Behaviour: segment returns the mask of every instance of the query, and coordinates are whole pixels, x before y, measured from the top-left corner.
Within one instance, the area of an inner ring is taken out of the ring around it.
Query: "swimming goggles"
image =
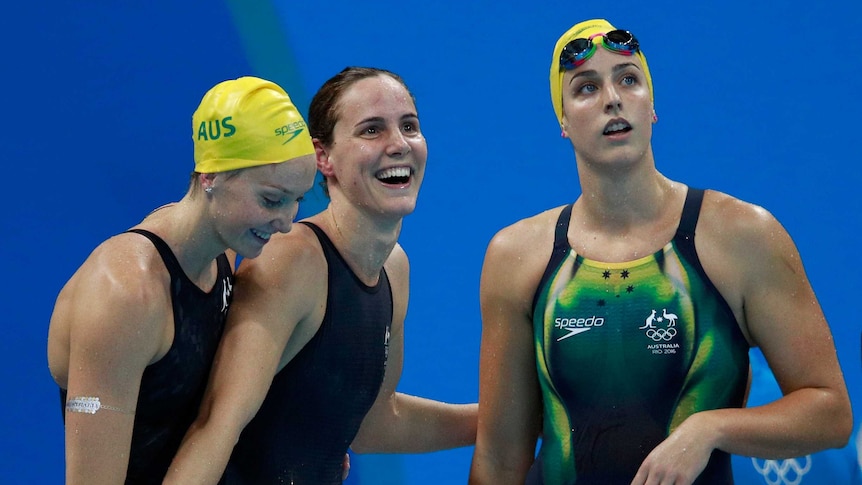
[[[593,39],[598,37],[600,43],[607,49],[615,53],[630,56],[639,50],[639,43],[632,33],[626,30],[621,30],[617,29],[606,33],[597,33],[592,35],[587,38],[577,38],[569,42],[562,50],[559,61],[562,69],[568,70],[572,70],[586,62],[595,52],[597,48]]]

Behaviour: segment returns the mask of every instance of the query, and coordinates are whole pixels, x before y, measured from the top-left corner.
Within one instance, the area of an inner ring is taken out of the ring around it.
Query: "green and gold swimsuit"
[[[586,259],[573,251],[566,237],[572,205],[563,210],[557,223],[554,251],[534,299],[533,321],[538,374],[543,397],[544,419],[540,465],[545,484],[628,484],[647,455],[690,415],[703,410],[742,406],[748,378],[748,345],[729,306],[705,274],[694,248],[694,235],[704,191],[690,188],[676,234],[662,249],[649,256],[625,263],[607,263]],[[697,483],[732,483],[729,454],[716,450]]]

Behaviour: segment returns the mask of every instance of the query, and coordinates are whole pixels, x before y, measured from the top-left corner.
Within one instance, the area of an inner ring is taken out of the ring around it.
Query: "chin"
[[[253,259],[261,255],[263,246],[257,246],[257,247],[250,245],[245,245],[241,247],[233,248],[236,253],[241,257],[245,259]]]
[[[394,207],[392,211],[394,213],[396,213],[403,217],[409,215],[413,213],[416,207],[416,200],[417,199],[413,198],[408,201],[406,200]]]
[[[403,216],[408,215],[414,211],[417,201],[417,193],[412,192],[399,194],[387,194],[387,197],[378,198],[375,202],[376,211],[382,214]]]

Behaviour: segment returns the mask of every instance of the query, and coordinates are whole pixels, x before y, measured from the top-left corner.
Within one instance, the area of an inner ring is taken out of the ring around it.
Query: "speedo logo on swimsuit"
[[[595,316],[591,316],[586,318],[569,318],[557,317],[554,321],[554,327],[568,332],[555,340],[558,342],[573,336],[590,330],[593,328],[603,326],[605,321],[604,317]]]

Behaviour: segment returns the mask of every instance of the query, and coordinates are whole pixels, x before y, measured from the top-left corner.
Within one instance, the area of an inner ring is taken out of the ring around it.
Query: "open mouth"
[[[251,229],[252,234],[262,241],[262,242],[266,242],[270,239],[271,235],[271,233],[263,232],[256,229]]]
[[[611,135],[625,133],[632,130],[632,126],[625,121],[618,121],[613,121],[607,124],[603,132],[604,135]]]
[[[408,167],[392,167],[381,171],[376,174],[376,178],[384,184],[393,185],[404,185],[408,183],[412,174],[412,170]]]

